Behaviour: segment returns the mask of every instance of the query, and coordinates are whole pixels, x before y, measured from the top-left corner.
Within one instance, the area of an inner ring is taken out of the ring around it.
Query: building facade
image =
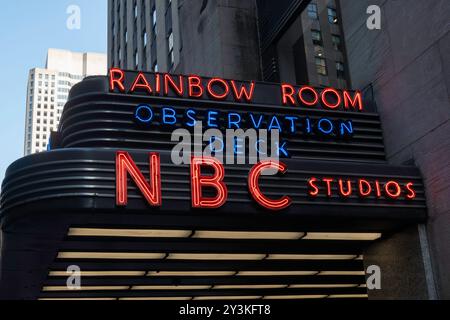
[[[308,83],[315,86],[343,88],[347,87],[348,72],[345,59],[345,45],[342,39],[341,22],[339,18],[339,9],[334,0],[319,0],[311,2],[302,13],[291,16],[292,21],[286,25],[286,30],[270,43],[267,43],[265,28],[274,29],[274,19],[282,18],[283,10],[293,10],[297,13],[306,6],[304,1],[281,1],[279,7],[275,10],[269,1],[191,1],[139,0],[130,2],[122,0],[110,0],[108,10],[108,37],[109,67],[119,67],[124,69],[182,73],[193,73],[210,76],[219,74],[229,78],[248,79],[260,79],[277,82],[284,81],[292,83],[304,84]],[[261,62],[259,57],[261,49],[265,58]],[[261,36],[261,43],[258,38],[259,31]]]
[[[373,1],[362,1],[340,0],[343,19],[343,25],[352,85],[357,88],[372,87],[375,99],[383,124],[388,162],[394,164],[414,163],[421,171],[427,191],[429,218],[427,224],[416,226],[412,229],[399,234],[373,248],[374,257],[378,258],[380,264],[391,271],[387,281],[399,284],[396,288],[390,288],[384,295],[388,297],[394,297],[402,293],[406,296],[414,295],[412,273],[406,276],[404,270],[421,270],[426,280],[423,289],[429,298],[450,299],[450,249],[448,245],[450,241],[450,204],[449,200],[450,188],[448,181],[450,174],[450,147],[449,143],[450,131],[450,55],[450,25],[448,19],[450,12],[450,2],[444,0],[422,1],[375,1],[381,10],[381,30],[369,30],[365,24],[369,15],[364,14]],[[384,254],[387,251],[393,251],[391,255]],[[401,292],[400,287],[409,292]]]
[[[179,62],[179,54],[182,43],[179,30],[178,12],[180,4],[178,0],[135,0],[131,1],[121,0],[108,0],[108,65],[133,70],[137,69],[149,71],[159,71],[166,72],[173,71]]]
[[[308,83],[312,85],[321,87],[332,86],[338,88],[348,88],[348,72],[345,57],[345,45],[342,35],[342,29],[339,8],[334,0],[322,0],[312,1],[305,7],[305,1],[281,1],[277,10],[274,10],[274,5],[266,0],[257,1],[258,9],[258,18],[260,30],[263,70],[263,78],[267,81],[277,81],[304,84]],[[282,28],[280,32],[276,33],[277,28]]]
[[[180,33],[175,36],[175,47],[178,40],[177,61],[174,70],[179,73],[190,73],[239,79],[256,79],[273,82],[308,83],[317,87],[330,86],[338,88],[352,87],[362,90],[364,95],[380,112],[383,122],[387,152],[387,162],[395,164],[416,163],[425,177],[430,209],[430,219],[427,224],[414,226],[379,244],[380,249],[367,252],[367,260],[384,266],[391,288],[372,293],[373,297],[415,297],[424,298],[449,297],[450,284],[448,275],[450,254],[446,245],[448,241],[448,186],[444,181],[449,169],[446,141],[448,118],[448,58],[443,54],[448,48],[449,24],[445,19],[449,11],[448,1],[409,2],[405,1],[377,1],[382,13],[382,30],[369,30],[366,25],[370,1],[332,0],[226,1],[179,1],[177,14]],[[163,21],[164,10],[157,11],[156,16]],[[409,270],[408,276],[402,276],[400,270]],[[404,252],[399,260],[393,252]],[[407,131],[404,126],[405,116],[409,124]],[[110,37],[111,47],[118,42]],[[160,56],[168,55],[166,49]],[[110,62],[110,66],[118,64]]]
[[[381,2],[387,27],[369,34],[365,21],[368,2],[283,0],[275,1],[194,0],[177,2],[180,43],[177,62],[167,64],[171,45],[156,47],[156,55],[140,55],[138,40],[129,42],[142,28],[137,21],[156,16],[156,46],[160,32],[158,21],[164,21],[175,1],[159,1],[139,13],[139,8],[152,2],[110,1],[110,28],[124,31],[110,33],[110,77],[90,77],[73,87],[50,151],[19,159],[9,167],[3,183],[0,216],[2,231],[0,299],[204,300],[343,299],[423,299],[448,298],[448,152],[448,57],[448,1],[418,2],[388,0]],[[277,122],[290,153],[281,157],[280,162],[262,161],[256,164],[224,164],[212,157],[194,157],[186,163],[175,164],[172,155],[177,142],[170,138],[175,128],[192,129],[194,122],[204,121],[220,133],[237,125],[243,128],[270,128]],[[82,275],[82,291],[67,286],[67,273],[75,266]],[[381,282],[370,288],[368,279],[373,265],[381,269]],[[277,176],[265,176],[263,170],[276,168]],[[114,18],[114,12],[127,13],[126,20]],[[143,73],[119,68],[157,71]],[[164,30],[160,43],[171,34]],[[345,87],[354,87],[364,90],[365,94]],[[114,37],[126,38],[118,45]],[[151,63],[142,66],[143,59],[150,59]],[[400,23],[413,17],[405,26]]]
[[[109,67],[117,67],[129,70],[140,70],[179,73],[188,73],[199,74],[207,76],[222,75],[226,77],[240,79],[260,79],[259,69],[260,65],[259,59],[255,58],[259,56],[256,9],[254,1],[193,1],[139,0],[135,1],[117,0],[108,0],[108,39]]]
[[[63,108],[68,98],[70,89],[77,83],[83,80],[85,77],[93,75],[105,75],[107,66],[106,55],[95,53],[79,53],[55,49],[48,49],[46,68],[34,68],[30,70],[28,79],[25,132],[24,154],[27,155],[40,152],[47,150],[51,132],[56,131],[60,120]]]

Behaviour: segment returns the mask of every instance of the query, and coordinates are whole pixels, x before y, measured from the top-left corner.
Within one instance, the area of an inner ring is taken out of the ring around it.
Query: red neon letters
[[[241,101],[243,97],[244,99],[245,97],[245,101],[250,102],[252,101],[255,88],[255,84],[253,81],[250,85],[250,89],[243,85],[242,84],[239,90],[235,82],[236,81],[231,80],[230,82],[233,90],[234,95],[236,99],[236,100]]]
[[[225,177],[225,172],[223,164],[217,159],[209,157],[193,157],[191,161],[191,190],[192,208],[216,209],[226,204],[228,192],[227,187],[223,181]],[[160,156],[156,153],[150,153],[150,183],[148,183],[128,152],[119,151],[116,155],[116,206],[126,206],[128,203],[128,176],[129,174],[139,190],[147,201],[149,205],[158,207],[162,205]],[[292,203],[290,197],[284,197],[278,200],[272,200],[263,195],[259,187],[259,179],[263,171],[269,169],[273,169],[284,173],[288,170],[285,164],[272,161],[265,161],[256,165],[250,172],[248,181],[250,193],[257,203],[266,208],[272,210],[281,210],[287,207]],[[214,197],[205,197],[202,192],[207,188],[214,189],[216,194]],[[202,167],[210,167],[215,172],[211,175],[202,175],[201,171]]]
[[[220,161],[214,158],[208,157],[198,158],[194,156],[191,160],[191,178],[192,208],[218,208],[224,205],[227,199],[227,188],[223,181],[225,174],[224,166]],[[214,188],[216,191],[216,196],[208,198],[203,196],[202,190],[206,187]],[[214,174],[211,176],[203,176],[201,173],[201,166],[208,166],[214,169]]]
[[[197,99],[209,97],[215,100],[233,100],[237,102],[244,102],[248,103],[252,102],[257,85],[255,82],[246,82],[238,83],[233,80],[226,80],[219,77],[208,79],[195,75],[184,76],[180,75],[176,76],[168,74],[133,72],[126,73],[122,70],[117,68],[111,68],[109,74],[110,92],[133,93],[138,92],[158,96],[162,95],[167,96],[174,95],[180,97],[193,98]],[[335,110],[339,108],[343,110],[354,111],[363,111],[363,101],[361,91],[351,92],[344,90],[342,91],[331,88],[319,89],[309,86],[304,86],[298,87],[288,84],[281,84],[281,101],[283,105],[314,107],[320,104],[326,109]]]
[[[116,155],[116,204],[119,206],[126,206],[128,202],[128,174],[129,174],[147,201],[151,206],[160,207],[162,202],[161,189],[160,156],[156,153],[150,153],[150,185],[146,180],[141,172],[128,153],[120,151]]]
[[[123,71],[119,69],[115,68],[111,68],[113,69],[110,69],[109,79],[110,83],[110,91],[115,91],[116,89],[116,85],[120,92],[125,92],[125,87],[123,83],[125,79],[125,75]]]
[[[249,174],[248,181],[249,190],[252,196],[257,203],[266,208],[270,210],[281,210],[286,208],[290,206],[292,202],[289,197],[285,196],[278,200],[272,200],[266,197],[261,191],[259,185],[259,179],[263,171],[269,169],[273,169],[278,171],[284,174],[287,170],[287,167],[284,163],[271,161],[262,161],[253,167]]]
[[[283,105],[289,105],[296,106],[301,105],[309,107],[313,107],[321,103],[325,108],[333,110],[338,109],[342,104],[344,110],[361,111],[363,110],[363,104],[361,92],[357,92],[350,93],[349,91],[345,91],[340,92],[336,89],[330,88],[323,89],[321,93],[315,88],[308,86],[303,86],[298,89],[289,84],[282,84],[281,89],[282,101]]]
[[[361,92],[358,91],[354,93],[354,95],[353,100],[351,97],[349,92],[344,90],[343,92],[343,96],[345,109],[350,109],[351,106],[354,110],[357,110],[362,111],[363,109],[362,95]]]
[[[397,200],[414,200],[416,196],[415,185],[411,182],[388,181],[383,183],[377,180],[371,181],[364,179],[350,179],[327,177],[318,178],[312,177],[307,181],[308,195],[314,198],[321,196],[346,199],[353,197],[378,199],[383,198]],[[192,157],[190,169],[191,191],[191,204],[193,208],[214,209],[222,207],[227,202],[228,190],[224,181],[225,171],[223,164],[215,158],[209,157]],[[149,153],[150,178],[148,182],[131,157],[127,152],[119,151],[116,155],[116,206],[126,206],[128,202],[128,176],[131,178],[150,206],[160,207],[162,202],[160,157],[158,153]],[[262,161],[254,166],[249,173],[248,180],[248,187],[250,195],[257,204],[269,210],[278,211],[288,208],[292,203],[292,199],[288,196],[282,196],[278,199],[272,199],[266,196],[261,189],[260,180],[263,172],[270,169],[282,174],[287,173],[287,167],[283,162],[269,161]],[[202,169],[209,168],[212,173],[206,174],[202,173]],[[209,195],[205,196],[206,191],[210,191]]]
[[[130,90],[131,93],[135,92],[137,88],[138,89],[144,89],[147,93],[151,94],[153,91],[144,74],[143,73],[139,73],[134,82]]]
[[[122,70],[117,68],[112,68],[109,72],[109,83],[111,92],[134,93],[138,91],[151,95],[162,95],[169,96],[171,93],[183,98],[185,95],[189,98],[201,98],[207,95],[216,100],[222,100],[233,99],[240,102],[252,102],[255,89],[255,82],[237,84],[236,81],[219,78],[203,79],[197,75],[183,76],[184,75],[175,76],[168,74],[164,74],[154,73],[156,74],[133,73],[132,84],[127,91],[126,84],[131,82],[126,81],[127,74]]]
[[[204,90],[201,84],[202,82],[201,78],[197,76],[189,76],[188,79],[189,97],[198,98],[202,97],[204,92]]]
[[[331,197],[337,196],[343,198],[349,198],[353,193],[357,194],[360,198],[366,198],[370,197],[379,198],[383,197],[393,199],[399,199],[401,196],[408,200],[412,200],[416,198],[416,194],[413,183],[409,182],[403,185],[402,183],[395,181],[389,181],[383,184],[376,180],[372,182],[364,179],[358,179],[355,181],[347,179],[323,178],[319,179],[314,177],[308,180],[308,185],[309,189],[308,194],[312,197],[317,197],[322,194]]]

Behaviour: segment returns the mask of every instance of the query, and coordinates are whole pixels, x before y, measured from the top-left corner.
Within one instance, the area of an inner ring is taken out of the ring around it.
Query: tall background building
[[[450,210],[448,177],[450,168],[449,158],[450,76],[449,70],[450,26],[448,22],[450,4],[448,0],[419,1],[399,0],[376,1],[381,9],[382,30],[369,30],[366,25],[368,7],[374,3],[368,0],[197,0],[109,0],[109,65],[123,68],[215,76],[243,80],[247,79],[350,88],[363,90],[369,102],[377,106],[383,123],[388,164],[414,164],[420,168],[425,182],[429,216],[427,224],[414,226],[387,237],[366,251],[364,262],[381,266],[383,274],[383,289],[368,292],[371,298],[450,298],[450,231]]]
[[[305,7],[306,1],[292,1],[282,0],[276,8],[270,1],[258,0],[258,19],[260,28],[262,61],[263,65],[263,78],[267,81],[285,82],[303,84],[309,84],[320,87],[330,86],[338,88],[348,88],[348,75],[345,57],[345,46],[342,36],[341,20],[336,0],[313,0]]]
[[[307,83],[318,86],[348,87],[348,74],[345,58],[345,47],[342,37],[341,22],[338,16],[339,8],[334,0],[317,0],[310,2],[305,11],[306,1],[281,0],[276,7],[269,1],[263,0],[253,1],[241,1],[207,0],[197,1],[175,0],[108,0],[108,63],[110,67],[119,67],[123,69],[183,73],[196,73],[206,76],[220,75],[237,79],[263,79],[267,81],[286,81],[292,83]],[[286,10],[299,13],[291,16],[281,33],[272,39],[279,18],[286,14]],[[257,39],[260,32],[261,39]]]
[[[221,75],[238,79],[260,79],[259,65],[259,50],[258,45],[255,4],[253,1],[231,1],[217,0],[213,1],[159,0],[108,0],[108,61],[110,67],[118,67],[126,69],[179,73],[196,73],[204,76],[213,75]]]
[[[179,55],[182,44],[180,36],[178,20],[179,0],[108,0],[108,51],[109,65],[132,70],[137,69],[151,71],[173,71],[179,60]]]
[[[63,108],[68,98],[68,93],[72,87],[86,77],[92,75],[105,75],[107,68],[107,59],[106,55],[97,53],[80,53],[63,50],[53,49],[48,49],[46,68],[37,68],[31,69],[29,73],[27,97],[24,154],[26,155],[46,151],[49,140],[51,131],[56,131],[57,129]]]

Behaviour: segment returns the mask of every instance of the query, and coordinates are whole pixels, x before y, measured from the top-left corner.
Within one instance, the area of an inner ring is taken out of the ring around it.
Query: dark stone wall
[[[384,239],[371,246],[364,254],[364,263],[366,271],[370,265],[376,265],[380,267],[381,271],[381,290],[369,290],[369,299],[428,299],[427,285],[420,247],[420,240],[416,227],[411,228],[395,234]]]
[[[182,48],[180,54],[180,63],[175,72],[187,74],[193,73],[205,76],[218,76],[240,80],[253,80],[261,78],[256,11],[255,0],[206,0],[204,1],[183,1],[180,8],[180,28],[182,35]]]
[[[450,299],[450,141],[450,25],[450,0],[411,1],[407,0],[340,0],[352,85],[356,89],[373,84],[375,97],[383,125],[388,162],[396,164],[412,161],[420,168],[425,181],[429,212],[427,228],[433,266],[439,298]],[[380,5],[382,14],[381,30],[369,30],[366,25],[368,5]]]

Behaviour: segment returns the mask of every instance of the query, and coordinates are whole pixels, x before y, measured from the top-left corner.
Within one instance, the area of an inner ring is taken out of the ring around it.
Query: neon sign
[[[354,132],[353,120],[336,120],[326,117],[315,119],[308,117],[303,117],[296,115],[286,115],[246,113],[238,112],[221,112],[217,110],[201,110],[193,108],[182,110],[167,106],[156,107],[144,104],[140,104],[135,110],[134,117],[137,123],[144,126],[157,125],[189,127],[194,127],[200,120],[208,128],[235,129],[253,129],[258,130],[262,129],[270,131],[276,129],[282,134],[287,134],[291,135],[299,133],[307,135],[318,134],[326,136],[341,137],[351,137]]]
[[[322,178],[312,177],[306,181],[297,181],[306,184],[310,198],[316,198],[320,196],[333,197],[338,197],[344,200],[356,194],[362,199],[378,199],[383,198],[395,201],[401,200],[410,201],[416,198],[415,184],[411,182],[401,182],[393,180],[383,183],[377,180],[371,180],[363,178],[352,179],[340,177],[326,177]],[[224,181],[226,174],[223,164],[213,157],[192,157],[190,169],[191,191],[191,204],[194,209],[214,209],[219,208],[226,204],[229,189]],[[131,157],[127,152],[119,151],[116,155],[116,206],[127,206],[128,175],[130,177],[151,207],[160,207],[162,203],[161,178],[161,167],[159,153],[149,153],[150,176],[148,182],[144,177]],[[269,169],[274,170],[283,175],[288,175],[288,167],[282,162],[276,162],[268,160],[257,163],[248,173],[248,188],[249,196],[260,206],[272,211],[279,211],[288,208],[293,203],[288,194],[278,199],[273,199],[267,196],[260,187],[263,172]],[[215,190],[215,195],[207,197],[202,194],[205,188]],[[201,172],[207,167],[214,172],[206,175]]]
[[[359,179],[355,182],[349,179],[335,178],[320,178],[312,177],[308,182],[309,189],[308,194],[312,197],[317,197],[320,195],[325,195],[328,197],[338,196],[342,198],[348,198],[353,195],[357,195],[361,198],[367,198],[373,196],[377,198],[387,197],[393,199],[398,199],[403,196],[405,199],[412,200],[417,196],[412,182],[402,184],[396,181],[389,181],[383,184],[376,180],[371,181],[364,179]]]
[[[234,80],[228,80],[220,78],[214,78],[208,79],[195,75],[186,76],[182,75],[175,76],[170,74],[148,73],[139,72],[129,74],[122,70],[117,68],[112,68],[109,72],[109,88],[111,92],[134,94],[141,94],[153,96],[173,96],[182,98],[197,99],[210,99],[218,101],[232,101],[238,103],[252,103],[259,88],[259,84],[253,81],[249,82],[238,82]],[[278,103],[287,106],[293,106],[314,107],[319,105],[323,106],[325,110],[364,111],[363,101],[361,92],[357,91],[337,90],[333,88],[318,89],[308,86],[295,87],[289,84],[281,84],[279,92],[280,97]]]

